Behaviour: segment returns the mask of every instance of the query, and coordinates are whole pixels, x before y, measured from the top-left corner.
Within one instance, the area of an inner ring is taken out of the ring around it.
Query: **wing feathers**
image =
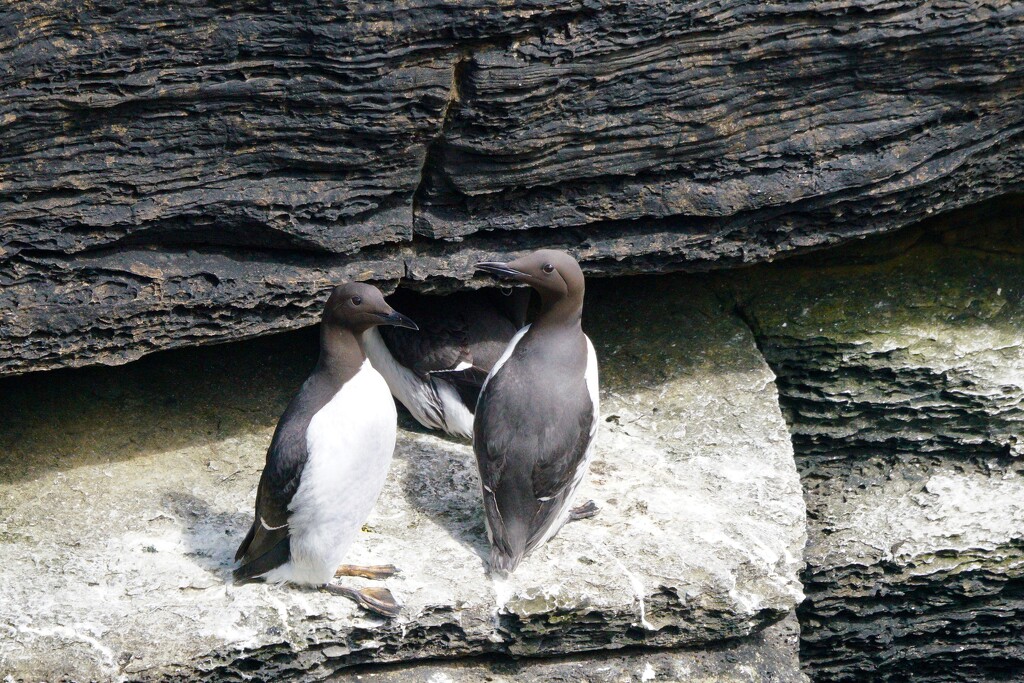
[[[474,444],[483,488],[484,507],[492,542],[491,569],[500,573],[513,571],[523,557],[552,535],[552,529],[564,516],[587,465],[589,449],[595,435],[596,411],[582,368],[579,379],[564,386],[553,386],[548,373],[540,372],[530,378],[521,366],[511,361],[490,377],[487,388],[477,407]],[[530,396],[530,401],[524,403],[522,396]]]
[[[264,552],[258,554],[252,559],[244,563],[233,571],[234,582],[239,585],[257,579],[268,572],[286,563],[290,557],[290,541],[287,532],[283,532],[283,536],[272,545]]]
[[[541,500],[550,499],[559,495],[576,479],[579,469],[585,462],[587,448],[591,440],[591,426],[593,422],[593,407],[587,395],[585,404],[578,417],[575,431],[571,432],[570,437],[575,437],[573,444],[564,451],[559,452],[552,450],[540,455],[533,469],[531,479],[534,494]]]
[[[234,573],[237,580],[253,579],[288,561],[290,557],[290,542],[288,532],[289,505],[298,488],[307,458],[306,432],[311,419],[330,399],[338,388],[325,381],[316,381],[315,375],[307,381],[281,417],[267,454],[266,463],[258,486],[253,525],[239,547],[235,558],[243,563]]]

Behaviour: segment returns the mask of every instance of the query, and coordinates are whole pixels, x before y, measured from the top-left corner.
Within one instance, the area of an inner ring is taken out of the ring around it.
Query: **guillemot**
[[[494,574],[502,577],[515,570],[525,556],[555,535],[569,518],[590,516],[596,510],[591,502],[575,511],[570,506],[592,458],[599,417],[598,366],[593,345],[581,329],[585,279],[577,262],[563,251],[541,250],[509,263],[489,262],[477,264],[477,269],[529,285],[540,294],[541,308],[535,320],[516,334],[485,380],[477,405],[473,442],[481,479],[487,533],[491,546],[489,569]]]
[[[474,412],[481,387],[488,373],[525,321],[530,293],[529,288],[518,288],[504,295],[495,290],[456,293],[444,298],[418,295],[400,290],[390,297],[390,301],[416,319],[420,329],[417,333],[395,327],[369,330],[364,336],[364,346],[371,363],[385,378],[393,394],[423,426],[468,439],[472,438]]]
[[[278,422],[258,487],[253,524],[234,558],[242,563],[232,573],[237,584],[261,579],[268,582],[318,586],[356,600],[361,606],[387,616],[396,616],[400,607],[386,588],[353,589],[329,584],[334,576],[349,575],[384,578],[397,571],[393,566],[356,567],[340,563],[372,509],[383,486],[396,443],[397,413],[386,383],[365,357],[362,336],[380,324],[417,329],[413,321],[389,307],[378,289],[362,282],[336,286],[328,299],[320,325],[320,354],[317,364]]]

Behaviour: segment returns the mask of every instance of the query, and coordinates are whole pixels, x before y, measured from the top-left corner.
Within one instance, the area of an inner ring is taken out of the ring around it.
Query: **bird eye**
[[[362,302],[362,298],[359,296],[353,296],[351,299],[352,304],[359,306]]]
[[[548,263],[543,266],[542,269],[545,273],[549,273],[553,272],[554,268],[553,264]]]

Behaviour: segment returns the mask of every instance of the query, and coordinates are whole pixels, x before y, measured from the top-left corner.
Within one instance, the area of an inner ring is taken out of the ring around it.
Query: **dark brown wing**
[[[531,478],[533,492],[538,499],[553,498],[566,489],[576,477],[580,467],[584,464],[586,453],[590,443],[594,420],[593,405],[588,392],[581,392],[575,422],[572,428],[566,430],[563,439],[565,450],[559,451],[554,449],[541,453],[534,464]],[[566,419],[571,421],[573,416],[565,415]]]
[[[307,381],[281,417],[271,443],[257,493],[254,521],[247,535],[237,550],[235,558],[243,563],[233,572],[236,584],[255,578],[288,561],[290,554],[288,527],[289,505],[299,485],[303,469],[307,460],[306,433],[310,420],[330,399],[337,389],[329,383],[312,379]]]
[[[468,346],[467,322],[461,312],[455,311],[443,316],[424,312],[415,318],[420,329],[416,331],[391,326],[378,328],[381,336],[392,355],[398,363],[412,370],[424,380],[429,374],[438,371],[452,371],[472,366],[472,355]]]
[[[476,405],[481,387],[490,369],[516,331],[510,322],[500,319],[496,330],[494,324],[497,313],[463,297],[453,297],[453,301],[446,307],[428,306],[419,301],[415,314],[409,314],[421,326],[418,332],[395,327],[380,328],[380,334],[396,361],[414,371],[421,379],[436,378],[446,381],[455,388],[464,404],[472,410]]]
[[[287,435],[283,438],[274,440],[258,488],[254,521],[248,535],[238,549],[235,558],[243,563],[233,572],[236,583],[257,577],[288,561],[290,554],[288,526],[288,506],[298,486],[306,458],[305,437],[300,440]]]
[[[481,388],[489,372],[479,367],[473,366],[467,369],[456,371],[439,371],[431,373],[431,377],[435,377],[446,381],[454,387],[459,394],[461,401],[473,411],[478,401]]]
[[[593,426],[593,408],[581,368],[577,380],[564,384],[552,383],[545,367],[523,362],[517,351],[491,379],[477,406],[474,428],[474,446],[483,487],[484,506],[492,541],[492,568],[510,572],[556,520],[569,493],[570,485],[584,461]]]
[[[506,297],[497,293],[463,292],[446,298],[443,305],[436,297],[417,296],[409,293],[397,293],[390,298],[395,306],[415,320],[420,328],[418,332],[396,327],[381,327],[379,331],[393,357],[402,365],[411,369],[424,379],[429,375],[438,376],[462,388],[474,391],[470,405],[474,405],[479,389],[490,370],[521,325],[512,320],[504,309],[505,300],[522,301],[524,297]]]

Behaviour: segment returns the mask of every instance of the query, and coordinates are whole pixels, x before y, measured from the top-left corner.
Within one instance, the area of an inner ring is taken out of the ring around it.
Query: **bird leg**
[[[366,587],[361,589],[355,589],[333,584],[325,584],[322,589],[332,594],[341,596],[351,599],[365,609],[388,618],[393,618],[398,616],[402,607],[387,588]]]
[[[590,500],[570,510],[568,521],[577,521],[594,517],[599,512],[599,508],[593,500]]]
[[[369,579],[380,580],[393,576],[399,572],[399,569],[393,565],[371,565],[367,566],[343,564],[336,570],[335,577],[348,576],[355,576]]]

